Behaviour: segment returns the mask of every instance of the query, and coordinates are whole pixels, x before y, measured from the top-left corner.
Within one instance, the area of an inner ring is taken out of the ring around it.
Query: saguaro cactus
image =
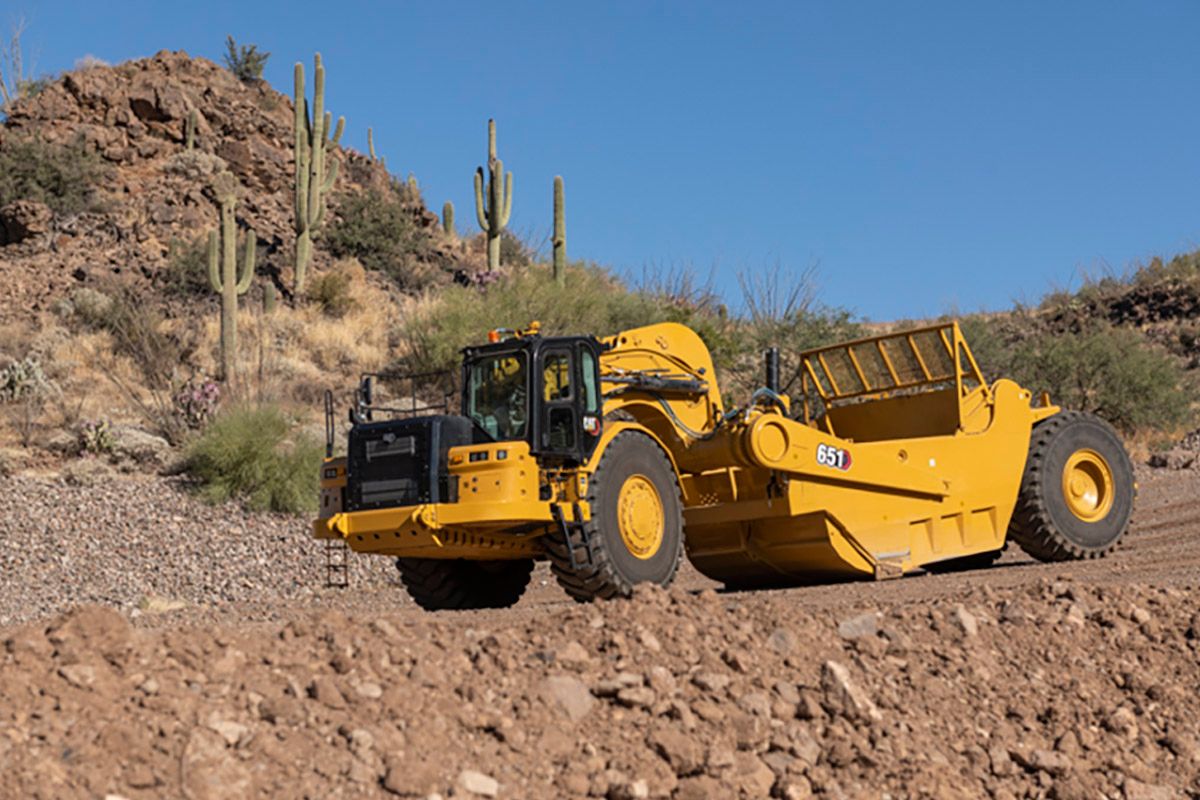
[[[443,229],[445,234],[452,237],[456,236],[454,213],[454,207],[451,201],[444,202],[442,213],[442,221]]]
[[[553,203],[554,229],[552,242],[553,250],[553,273],[555,280],[560,286],[565,285],[566,275],[566,238],[564,208],[564,184],[561,176],[556,176],[554,180]]]
[[[377,157],[373,139],[373,129],[369,126],[367,133],[369,157],[372,163],[377,163],[381,166],[386,166],[385,159]]]
[[[512,174],[504,172],[502,161],[496,156],[496,136],[494,119],[488,119],[488,176],[486,202],[484,192],[484,167],[478,167],[474,180],[475,200],[478,224],[487,233],[488,264],[489,270],[498,270],[500,262],[500,237],[509,221],[511,213],[512,185]]]
[[[222,379],[233,382],[236,374],[238,297],[248,290],[254,275],[256,251],[256,234],[252,228],[246,236],[245,254],[241,270],[237,267],[236,237],[237,233],[235,214],[237,182],[230,173],[221,173],[214,182],[214,188],[220,207],[220,231],[210,231],[208,245],[208,273],[210,284],[222,299],[220,338]]]
[[[311,117],[305,91],[304,67],[300,62],[294,66],[295,201],[294,228],[296,234],[295,279],[295,291],[298,295],[304,289],[311,252],[313,234],[323,221],[326,209],[326,194],[332,187],[337,175],[338,163],[335,159],[326,170],[327,146],[338,144],[344,129],[345,118],[340,116],[331,139],[332,114],[324,110],[324,95],[325,73],[319,53],[314,55],[314,85]]]

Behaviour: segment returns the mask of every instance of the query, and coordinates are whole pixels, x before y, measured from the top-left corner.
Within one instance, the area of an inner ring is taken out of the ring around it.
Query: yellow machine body
[[[600,362],[605,424],[588,462],[572,467],[540,465],[525,442],[504,442],[451,448],[449,470],[458,479],[458,501],[356,512],[343,511],[341,492],[346,483],[344,459],[328,459],[323,472],[321,516],[313,525],[317,539],[343,539],[357,552],[426,558],[507,559],[538,557],[563,523],[590,519],[586,487],[609,443],[622,432],[634,429],[653,439],[670,459],[682,494],[687,556],[702,573],[732,586],[861,576],[890,577],[939,561],[999,550],[1004,545],[1035,423],[1060,411],[1007,379],[986,383],[955,322],[822,347],[802,354],[795,399],[762,389],[744,407],[725,407],[709,351],[697,334],[683,325],[665,323],[627,331],[605,340]],[[650,390],[623,382],[626,376],[647,374],[686,377],[693,389]],[[636,514],[654,515],[654,505],[633,506]],[[472,452],[491,449],[493,457],[473,460]]]

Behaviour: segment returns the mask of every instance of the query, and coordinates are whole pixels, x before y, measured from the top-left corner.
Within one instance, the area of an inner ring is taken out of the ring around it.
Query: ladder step
[[[325,551],[326,561],[326,588],[334,588],[343,589],[349,587],[349,549],[344,539],[327,539]]]

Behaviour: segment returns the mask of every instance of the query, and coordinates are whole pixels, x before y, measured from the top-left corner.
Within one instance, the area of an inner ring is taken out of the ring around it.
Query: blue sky
[[[227,32],[272,52],[266,79],[290,95],[292,64],[321,50],[328,71],[327,104],[348,119],[345,143],[364,149],[368,125],[393,171],[418,175],[431,208],[453,200],[461,227],[473,226],[471,175],[485,155],[487,117],[498,118],[500,155],[515,175],[513,230],[542,237],[549,232],[552,177],[565,176],[569,251],[635,276],[647,268],[692,268],[735,300],[738,270],[818,267],[822,300],[879,320],[1006,306],[1079,281],[1079,276],[1200,245],[1200,212],[1191,189],[1200,171],[1200,46],[1200,4],[1193,2],[757,2],[678,2],[206,3],[9,0],[0,16],[24,14],[30,23],[24,40],[43,72],[67,69],[85,53],[115,62],[171,48],[219,60]]]

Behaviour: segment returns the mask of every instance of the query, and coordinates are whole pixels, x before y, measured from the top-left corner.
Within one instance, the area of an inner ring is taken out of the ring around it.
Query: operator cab
[[[585,461],[595,447],[601,428],[601,406],[599,364],[600,344],[594,337],[571,336],[542,338],[534,329],[503,340],[494,332],[492,344],[464,349],[462,412],[486,441],[525,441],[529,443],[531,453],[540,459],[577,463]]]

